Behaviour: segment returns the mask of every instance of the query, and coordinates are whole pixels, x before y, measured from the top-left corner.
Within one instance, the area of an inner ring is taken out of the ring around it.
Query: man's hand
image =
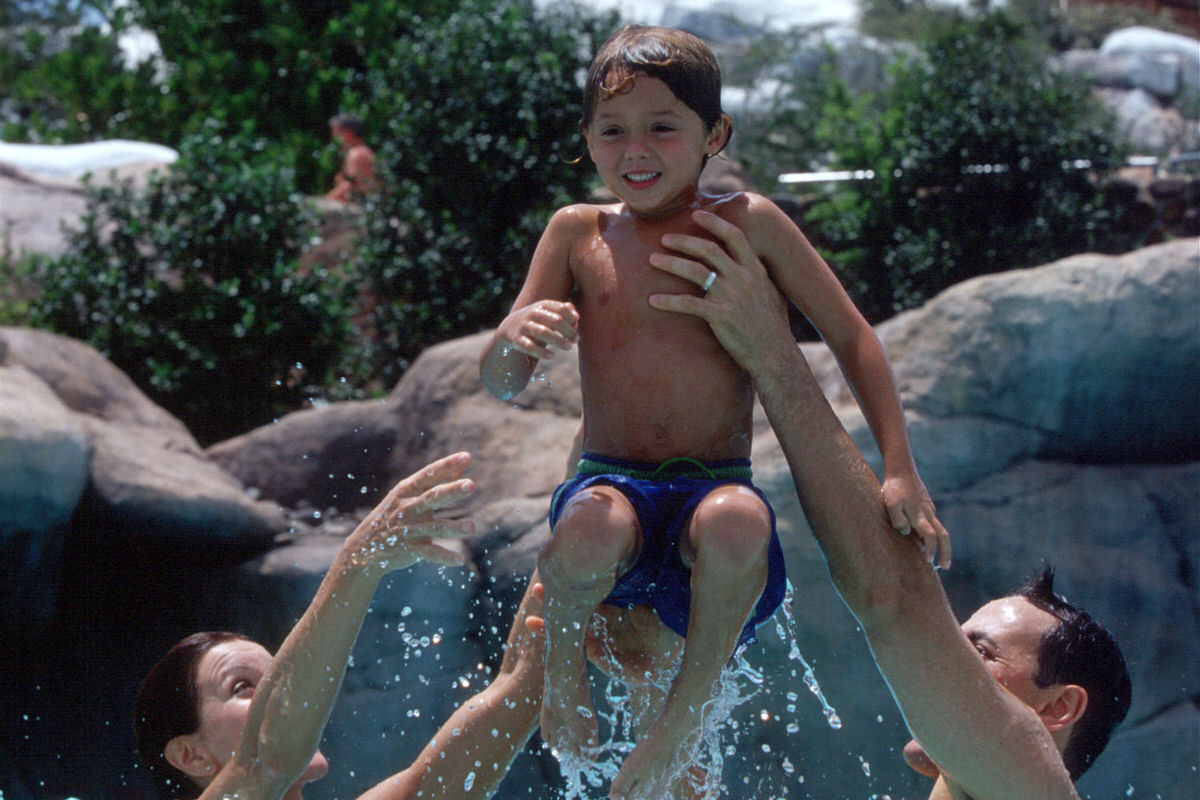
[[[356,528],[347,540],[346,551],[351,553],[355,563],[377,565],[387,571],[403,568],[423,559],[446,565],[461,565],[464,560],[462,554],[433,543],[433,538],[460,538],[474,533],[474,523],[470,520],[451,520],[435,513],[458,502],[474,491],[474,482],[460,477],[470,462],[470,453],[459,452],[434,462],[399,482]]]
[[[693,214],[694,221],[716,236],[720,243],[694,236],[679,234],[663,235],[663,247],[674,252],[651,254],[650,261],[654,267],[708,288],[704,296],[656,294],[649,298],[650,305],[657,309],[690,314],[704,318],[722,345],[740,365],[753,375],[779,342],[793,342],[787,320],[786,303],[768,276],[765,268],[738,227],[709,212],[698,211]]]
[[[571,348],[577,337],[579,314],[572,303],[555,300],[542,300],[512,311],[498,327],[498,336],[506,343],[507,347],[537,359],[551,358],[555,350],[566,351]]]

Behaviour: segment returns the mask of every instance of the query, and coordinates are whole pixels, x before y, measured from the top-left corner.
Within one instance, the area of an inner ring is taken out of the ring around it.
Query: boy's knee
[[[539,556],[539,563],[553,563],[560,569],[575,571],[601,572],[628,559],[637,542],[637,521],[629,502],[618,493],[599,487],[580,493],[570,500],[558,520],[552,535]]]
[[[771,514],[764,501],[750,488],[739,486],[721,487],[708,496],[696,507],[691,524],[691,535],[695,552],[705,551],[710,558],[730,569],[748,568],[761,563],[765,559],[771,531]]]

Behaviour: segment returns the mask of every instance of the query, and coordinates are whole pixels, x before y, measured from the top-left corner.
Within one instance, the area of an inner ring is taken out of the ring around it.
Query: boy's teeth
[[[659,174],[655,172],[650,172],[646,173],[631,173],[626,176],[632,181],[641,182],[650,180]]]

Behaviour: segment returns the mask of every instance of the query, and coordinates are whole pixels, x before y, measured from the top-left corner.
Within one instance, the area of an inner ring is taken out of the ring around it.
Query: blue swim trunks
[[[693,510],[709,492],[722,485],[737,484],[754,490],[768,508],[771,518],[771,534],[768,546],[768,572],[765,587],[739,639],[739,645],[755,640],[756,627],[773,615],[785,596],[786,574],[782,550],[775,528],[775,514],[764,494],[752,484],[749,460],[741,459],[703,463],[690,459],[674,459],[661,465],[632,463],[584,452],[576,476],[557,487],[551,502],[549,521],[552,529],[556,525],[567,502],[577,493],[595,484],[614,486],[631,502],[643,530],[643,549],[634,566],[620,578],[603,603],[625,608],[646,604],[653,606],[663,623],[682,637],[686,635],[691,602],[690,569],[683,564],[679,551],[680,540]]]

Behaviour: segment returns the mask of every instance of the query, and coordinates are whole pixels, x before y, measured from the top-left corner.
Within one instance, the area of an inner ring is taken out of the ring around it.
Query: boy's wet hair
[[[721,74],[715,55],[701,39],[684,31],[670,28],[627,25],[612,35],[597,52],[589,68],[584,90],[582,128],[586,129],[591,123],[597,104],[615,95],[631,90],[636,74],[640,73],[663,81],[680,101],[697,113],[708,129],[712,128],[721,117]]]

